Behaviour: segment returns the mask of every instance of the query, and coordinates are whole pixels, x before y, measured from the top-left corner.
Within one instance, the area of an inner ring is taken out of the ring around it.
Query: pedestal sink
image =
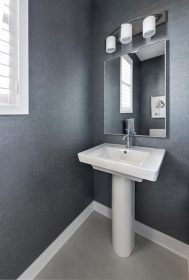
[[[128,150],[124,147],[126,146],[106,143],[82,152],[78,154],[79,160],[84,163],[92,165],[94,169],[95,169],[112,174],[112,242],[115,252],[122,257],[127,257],[131,254],[134,247],[134,243],[135,237],[133,224],[134,220],[135,198],[135,181],[140,182],[144,180],[156,181],[158,177],[161,165],[165,154],[165,150],[161,149],[147,148],[134,146]]]

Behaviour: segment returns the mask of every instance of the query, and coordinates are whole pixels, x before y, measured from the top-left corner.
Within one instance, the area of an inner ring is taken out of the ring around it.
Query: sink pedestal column
[[[127,257],[131,254],[134,247],[135,240],[134,225],[133,226],[135,215],[135,182],[120,176],[112,175],[112,239],[113,247],[116,253],[121,257]]]

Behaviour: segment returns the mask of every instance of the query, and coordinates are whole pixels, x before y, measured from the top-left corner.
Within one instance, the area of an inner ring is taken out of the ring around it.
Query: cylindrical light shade
[[[145,38],[149,38],[153,36],[154,34],[155,36],[156,30],[156,20],[155,16],[149,16],[145,18],[143,22],[143,37]]]
[[[116,37],[114,36],[110,36],[106,38],[106,52],[108,53],[112,53],[116,51]]]
[[[129,23],[125,23],[121,25],[121,28],[120,41],[122,44],[127,44],[131,42],[132,40],[132,25]]]

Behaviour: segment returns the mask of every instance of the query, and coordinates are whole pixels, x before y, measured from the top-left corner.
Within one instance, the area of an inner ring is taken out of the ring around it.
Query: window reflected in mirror
[[[133,60],[127,55],[125,55],[120,58],[120,113],[133,113]]]

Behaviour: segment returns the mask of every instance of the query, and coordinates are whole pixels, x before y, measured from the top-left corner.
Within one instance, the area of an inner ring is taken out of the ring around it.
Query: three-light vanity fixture
[[[106,39],[106,52],[109,53],[114,53],[116,50],[116,45],[117,43],[126,44],[130,43],[132,41],[132,37],[140,33],[143,33],[143,38],[148,39],[146,38],[150,38],[156,34],[156,26],[166,22],[167,20],[167,12],[163,12],[157,14],[151,15],[144,18],[138,18],[129,22],[130,23],[124,23],[120,26],[114,31]]]

